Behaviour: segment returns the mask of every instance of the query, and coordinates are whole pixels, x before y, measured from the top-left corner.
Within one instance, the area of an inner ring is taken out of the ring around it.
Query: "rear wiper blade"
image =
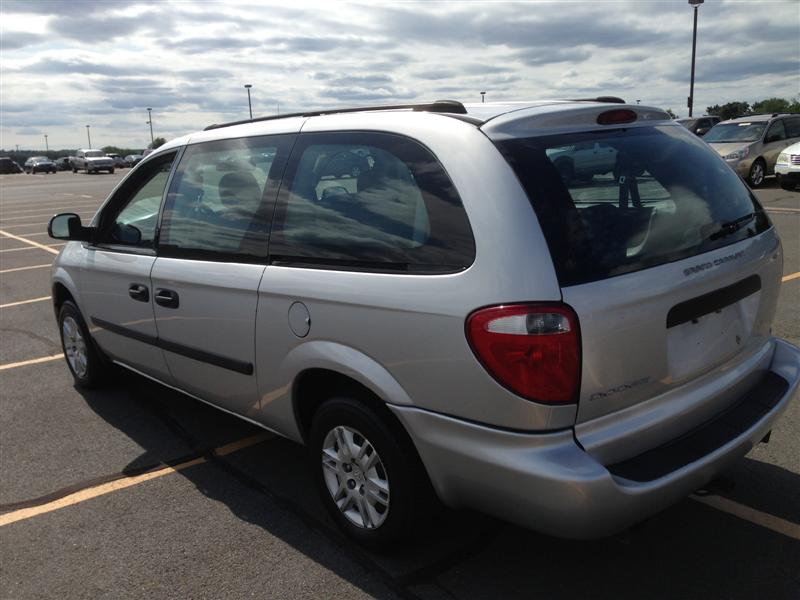
[[[720,225],[720,229],[710,235],[708,239],[713,240],[720,239],[737,231],[756,216],[755,211],[736,219]]]

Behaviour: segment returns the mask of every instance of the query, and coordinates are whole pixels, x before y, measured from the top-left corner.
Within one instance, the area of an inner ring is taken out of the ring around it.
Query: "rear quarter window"
[[[391,272],[442,273],[461,271],[473,263],[475,252],[474,241],[466,213],[456,190],[444,169],[429,150],[414,140],[394,134],[356,132],[351,133],[301,134],[293,151],[276,209],[270,241],[270,260],[279,264],[293,264],[318,267]]]
[[[584,133],[497,141],[498,147],[512,166],[529,197],[543,230],[562,286],[591,282],[682,259],[730,244],[765,231],[771,225],[760,206],[741,180],[704,142],[676,124],[650,127],[635,127]],[[728,224],[737,221],[735,229]]]

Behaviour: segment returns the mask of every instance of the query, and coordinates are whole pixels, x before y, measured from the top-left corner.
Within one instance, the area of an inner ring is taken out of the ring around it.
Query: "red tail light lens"
[[[577,317],[569,307],[560,305],[507,305],[481,309],[469,315],[466,325],[467,337],[476,356],[493,377],[510,390],[528,399],[547,404],[564,404],[577,402],[580,371],[579,328]]]
[[[597,123],[603,125],[621,124],[633,122],[637,120],[637,115],[635,111],[628,109],[616,109],[602,112],[597,118]]]

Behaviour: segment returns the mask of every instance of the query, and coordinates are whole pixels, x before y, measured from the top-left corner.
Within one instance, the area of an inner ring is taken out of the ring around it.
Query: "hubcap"
[[[763,168],[760,163],[755,163],[753,166],[751,178],[753,185],[759,185],[762,181],[764,177],[764,173]]]
[[[323,476],[328,490],[337,506],[344,516],[355,525],[368,529],[374,529],[382,525],[388,515],[390,494],[388,476],[378,453],[369,441],[359,432],[346,426],[338,426],[328,432],[323,442],[322,457]]]
[[[67,360],[72,370],[77,376],[81,378],[85,377],[88,367],[88,357],[85,342],[81,334],[79,326],[73,317],[69,316],[64,318],[62,325],[62,339]]]

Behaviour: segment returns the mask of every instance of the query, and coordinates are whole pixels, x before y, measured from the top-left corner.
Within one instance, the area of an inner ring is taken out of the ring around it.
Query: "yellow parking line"
[[[36,265],[30,266],[18,267],[4,270],[0,270],[0,274],[4,274],[9,273],[21,271],[37,269],[50,267],[51,263],[46,264]]]
[[[5,249],[0,249],[0,253],[11,252],[15,252],[29,250],[35,250],[33,249],[39,250],[40,248],[33,246],[26,246],[24,247],[13,248]],[[50,244],[46,246],[53,248],[62,246],[67,245],[64,243],[57,244]]]
[[[45,297],[42,297],[19,301],[0,305],[0,309],[6,308],[33,303],[39,302],[52,299],[50,295]]]
[[[0,365],[0,371],[7,370],[30,365],[43,363],[53,361],[58,359],[63,358],[63,354],[59,352],[59,354],[33,359]]]
[[[781,281],[785,282],[800,278],[800,272],[796,272],[789,275],[784,276]]]
[[[690,497],[696,501],[773,531],[794,539],[800,540],[800,525],[773,515],[769,514],[720,496],[698,496],[694,495]]]
[[[29,239],[9,233],[1,229],[0,230],[0,235],[34,246],[56,255],[60,252],[52,248]]]
[[[44,504],[37,506],[21,509],[0,515],[0,527],[83,502],[90,499],[133,486],[207,462],[206,457],[199,457],[173,466],[168,466],[136,476],[123,478],[85,489]],[[265,432],[220,447],[214,450],[215,455],[223,456],[254,445],[272,436]]]

